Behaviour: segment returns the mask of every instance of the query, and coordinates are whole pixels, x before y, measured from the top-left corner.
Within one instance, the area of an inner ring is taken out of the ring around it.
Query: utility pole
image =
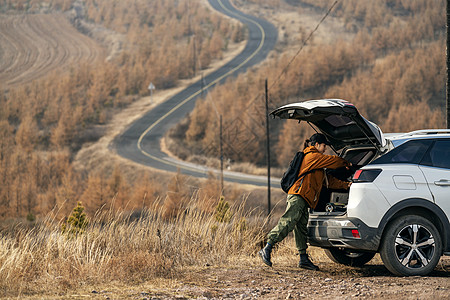
[[[205,97],[204,96],[204,82],[203,73],[201,73],[201,98]]]
[[[268,207],[268,216],[270,216],[271,210],[271,196],[270,171],[271,164],[270,163],[270,149],[269,128],[269,120],[268,99],[268,82],[266,78],[265,83],[265,97],[266,117],[266,133],[267,159],[267,187]]]
[[[196,55],[196,42],[195,35],[193,35],[193,75],[195,78],[196,72],[196,58],[197,60]]]

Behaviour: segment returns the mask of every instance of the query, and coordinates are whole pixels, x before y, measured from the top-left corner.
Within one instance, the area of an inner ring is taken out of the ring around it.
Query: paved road
[[[195,105],[195,101],[201,93],[201,82],[200,80],[154,108],[133,124],[122,134],[115,139],[114,145],[119,155],[138,163],[162,170],[175,172],[179,169],[183,173],[191,176],[206,177],[209,171],[219,173],[220,171],[175,160],[162,151],[160,147],[160,140],[168,130],[192,111]],[[204,88],[211,88],[217,84],[223,83],[227,77],[234,76],[265,59],[276,43],[277,37],[277,30],[271,23],[243,13],[237,10],[226,0],[209,0],[210,4],[218,11],[240,21],[247,26],[249,33],[249,38],[243,51],[226,65],[204,78]],[[240,173],[224,171],[224,180],[248,184],[267,185],[267,177],[247,175]],[[279,182],[274,179],[272,186],[279,186]]]

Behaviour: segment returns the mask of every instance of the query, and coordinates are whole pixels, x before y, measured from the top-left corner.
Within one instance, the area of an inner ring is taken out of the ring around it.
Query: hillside
[[[63,216],[81,199],[91,215],[106,204],[110,206],[114,197],[118,199],[119,206],[142,207],[142,195],[130,191],[144,190],[144,194],[152,195],[151,199],[166,197],[166,191],[173,175],[164,174],[157,185],[150,179],[157,174],[140,175],[141,183],[125,177],[112,162],[103,170],[97,166],[92,170],[85,168],[74,169],[73,160],[78,151],[85,145],[96,141],[105,134],[106,127],[113,115],[148,93],[148,86],[151,81],[159,91],[176,88],[208,69],[213,62],[223,58],[227,50],[234,50],[245,37],[245,30],[237,23],[216,13],[203,1],[179,1],[176,6],[163,0],[153,1],[136,0],[130,1],[82,1],[76,0],[28,1],[15,0],[0,3],[0,51],[1,55],[0,126],[0,179],[4,183],[0,188],[0,219],[28,217],[31,221],[57,208]],[[135,169],[132,176],[139,176]]]
[[[323,98],[343,98],[353,103],[364,116],[379,125],[384,132],[401,132],[427,128],[444,128],[444,118],[446,73],[445,48],[446,32],[445,1],[341,1],[337,4],[308,42],[307,37],[335,1],[281,1],[271,4],[263,0],[243,1],[236,1],[237,6],[266,17],[277,25],[283,33],[277,53],[262,66],[212,91],[205,100],[197,102],[196,108],[186,120],[180,123],[179,130],[175,129],[169,135],[171,151],[181,157],[189,159],[199,154],[218,158],[217,118],[209,112],[213,104],[223,117],[224,155],[226,159],[237,162],[251,162],[257,165],[266,164],[265,150],[264,79],[269,81],[270,109],[287,103],[301,100]],[[301,128],[294,122],[283,122],[276,120],[271,123],[271,135],[273,166],[285,166],[311,132],[305,127]],[[303,14],[316,16],[316,23],[311,24],[310,18],[302,18]],[[233,99],[232,110],[229,106],[229,99]],[[276,5],[276,14],[272,9]],[[246,145],[239,148],[235,145]]]
[[[54,69],[63,70],[78,62],[94,63],[102,59],[103,49],[93,40],[77,31],[62,14],[43,14],[21,15],[3,15],[0,21],[0,42],[1,46],[0,67],[0,88],[5,89],[25,84],[42,77]]]

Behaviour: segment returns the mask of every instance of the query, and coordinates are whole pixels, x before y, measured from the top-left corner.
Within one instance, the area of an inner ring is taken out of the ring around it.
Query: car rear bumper
[[[378,251],[381,236],[378,233],[378,229],[367,226],[366,224],[359,219],[354,218],[323,216],[310,216],[308,227],[308,238],[310,245],[325,248],[330,248],[334,247],[356,249],[366,251]]]

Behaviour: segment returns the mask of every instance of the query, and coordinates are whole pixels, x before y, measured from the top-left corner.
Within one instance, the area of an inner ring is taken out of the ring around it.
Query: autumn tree
[[[287,167],[290,162],[294,156],[296,152],[303,150],[304,141],[310,137],[314,133],[312,128],[303,123],[301,127],[295,120],[288,120],[283,123],[282,129],[279,134],[279,139],[273,153],[277,153],[276,158],[279,166]]]
[[[36,121],[31,114],[27,114],[21,122],[19,127],[16,133],[15,138],[16,144],[24,149],[25,151],[30,152],[33,150],[38,140],[38,127]]]
[[[217,143],[217,116],[211,111],[223,116],[224,132],[224,152],[236,161],[250,161],[256,164],[264,164],[264,122],[265,118],[262,100],[263,83],[265,79],[277,82],[270,89],[270,106],[275,107],[291,102],[317,98],[343,98],[355,104],[363,115],[382,126],[386,122],[391,125],[395,119],[391,111],[404,112],[410,110],[412,104],[428,105],[429,124],[419,123],[425,127],[437,126],[434,107],[438,104],[442,107],[445,84],[444,25],[444,1],[430,2],[420,0],[414,5],[401,1],[394,1],[389,5],[382,1],[366,1],[346,0],[337,5],[336,14],[343,18],[354,16],[359,27],[351,41],[338,40],[329,44],[310,44],[292,61],[293,53],[285,52],[268,61],[256,71],[250,71],[216,88],[208,94],[208,99],[197,102],[195,109],[186,120],[181,123],[179,133],[186,128],[183,140],[175,148],[182,149],[185,157],[186,148],[194,154],[217,156]],[[295,125],[274,121],[271,127],[278,165],[285,165],[298,147],[297,139],[303,140],[309,133],[297,131]],[[330,1],[307,1],[312,6],[327,8],[331,5]],[[264,0],[253,0],[259,4]]]
[[[416,101],[412,103],[405,103],[392,108],[389,113],[385,122],[381,124],[382,128],[387,132],[407,132],[422,129],[432,129],[445,128],[445,119],[441,110],[437,109],[431,109],[427,102],[423,101]]]
[[[123,177],[121,171],[120,166],[116,165],[110,177],[108,178],[107,183],[109,194],[110,199],[114,199],[116,207],[123,209],[127,208],[129,200],[128,196],[129,194],[129,188],[128,184]]]
[[[91,216],[103,209],[108,209],[111,207],[113,199],[110,195],[111,195],[110,190],[105,178],[101,175],[97,175],[91,174],[88,178],[86,188],[79,199],[85,204],[86,212]]]
[[[161,182],[158,182],[157,180],[150,178],[148,172],[146,172],[136,180],[132,189],[132,193],[130,195],[130,201],[132,206],[136,209],[156,208],[158,207],[157,203],[158,199],[163,193]]]
[[[163,206],[163,213],[166,218],[170,218],[176,216],[185,209],[190,200],[191,192],[188,183],[187,176],[183,175],[179,170],[171,179],[168,185],[167,195],[164,201]]]

